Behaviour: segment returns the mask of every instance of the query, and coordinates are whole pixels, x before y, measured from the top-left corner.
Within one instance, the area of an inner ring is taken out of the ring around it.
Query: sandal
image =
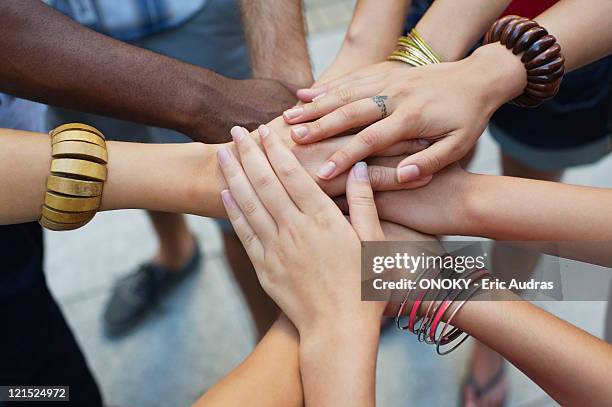
[[[481,385],[477,383],[472,374],[471,374],[463,381],[462,388],[460,406],[465,406],[466,395],[466,391],[468,387],[472,388],[476,397],[477,402],[494,390],[497,386],[501,384],[506,377],[505,363],[502,363],[497,371],[485,385]],[[506,395],[504,395],[499,405],[501,407],[505,405],[506,401]]]

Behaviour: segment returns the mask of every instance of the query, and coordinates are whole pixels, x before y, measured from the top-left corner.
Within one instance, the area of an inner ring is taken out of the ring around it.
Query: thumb
[[[459,160],[469,151],[469,147],[463,138],[456,136],[448,136],[443,139],[434,143],[429,147],[404,159],[398,164],[397,171],[398,182],[403,183],[426,177],[433,175],[447,166]]]
[[[385,240],[380,223],[368,174],[367,164],[364,162],[358,162],[352,169],[349,174],[347,182],[346,193],[348,204],[351,223],[361,241],[374,241]]]

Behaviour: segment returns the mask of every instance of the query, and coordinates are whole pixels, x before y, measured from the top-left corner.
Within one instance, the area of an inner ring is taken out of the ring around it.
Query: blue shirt
[[[179,26],[191,18],[203,8],[207,0],[42,0],[49,5],[80,23],[101,33],[123,41],[134,41]]]

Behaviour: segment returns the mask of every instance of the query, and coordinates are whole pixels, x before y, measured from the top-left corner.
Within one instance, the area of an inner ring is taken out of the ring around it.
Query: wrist
[[[480,47],[470,56],[465,61],[468,65],[472,73],[471,77],[475,79],[473,84],[478,91],[489,110],[489,114],[493,114],[497,109],[505,103],[521,95],[527,84],[527,76],[526,71],[519,57],[515,55],[509,50],[499,43],[494,43]]]
[[[495,217],[491,215],[491,210],[495,205],[496,200],[491,198],[496,195],[491,193],[491,188],[495,188],[495,184],[487,183],[491,176],[470,173],[466,179],[466,186],[462,201],[464,223],[461,231],[461,235],[486,237],[490,235],[489,230],[490,226],[495,223]]]

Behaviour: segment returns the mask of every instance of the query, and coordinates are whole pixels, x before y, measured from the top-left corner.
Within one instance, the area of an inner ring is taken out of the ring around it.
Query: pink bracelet
[[[433,320],[429,333],[429,339],[432,343],[436,343],[435,335],[437,331],[438,326],[443,316],[454,301],[463,291],[462,289],[454,289],[443,302]],[[471,282],[476,280],[490,273],[485,269],[474,271],[463,278]]]
[[[453,311],[444,325],[439,339],[436,343],[436,350],[438,354],[445,355],[453,351],[469,338],[470,335],[455,327],[446,335],[445,334],[448,327],[451,326],[452,321],[460,310],[474,294],[480,290],[480,287],[474,286],[468,293],[465,299],[463,299]],[[455,341],[460,338],[461,338],[455,345],[446,350],[441,351],[441,346],[449,344]],[[477,278],[480,279],[487,275],[490,275],[490,271]]]

